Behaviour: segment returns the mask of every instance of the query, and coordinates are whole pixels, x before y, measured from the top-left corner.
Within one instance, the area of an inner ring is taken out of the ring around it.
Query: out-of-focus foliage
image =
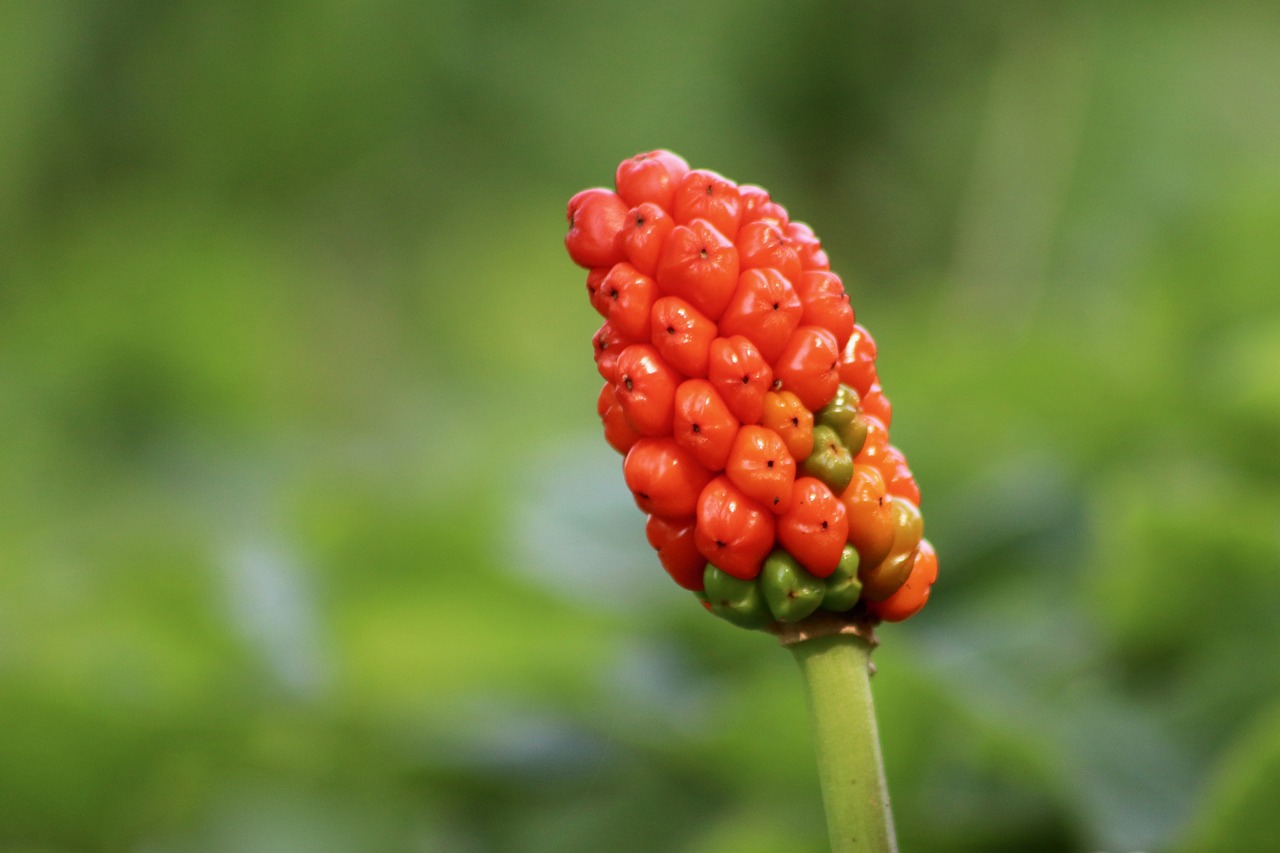
[[[1280,832],[1280,217],[1280,20],[1267,3],[708,3],[64,2],[0,4],[0,850],[17,851],[821,851],[825,839],[798,674],[773,642],[714,621],[661,574],[595,420],[591,308],[561,245],[564,200],[634,153],[661,145],[738,180],[759,183],[818,231],[880,346],[880,371],[896,409],[894,437],[912,459],[943,570],[932,603],[916,620],[883,629],[875,691],[899,833],[905,850],[1264,850]]]

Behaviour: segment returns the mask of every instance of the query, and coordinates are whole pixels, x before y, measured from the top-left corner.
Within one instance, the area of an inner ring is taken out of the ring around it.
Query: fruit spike
[[[647,538],[674,582],[696,593],[708,611],[744,628],[778,628],[821,612],[849,620],[902,621],[924,607],[937,574],[937,553],[921,535],[920,493],[903,453],[889,442],[890,406],[876,370],[877,349],[815,233],[757,186],[740,185],[711,170],[693,169],[672,151],[656,150],[624,160],[615,171],[615,189],[591,188],[569,200],[566,248],[573,262],[586,269],[589,302],[606,320],[593,337],[596,363],[605,382],[596,402],[607,442],[624,457],[624,479],[646,519]]]

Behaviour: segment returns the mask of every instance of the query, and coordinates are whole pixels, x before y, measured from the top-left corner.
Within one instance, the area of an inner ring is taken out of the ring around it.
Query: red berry
[[[707,220],[721,233],[732,240],[736,235],[741,217],[741,204],[737,184],[710,170],[692,170],[686,174],[677,187],[672,204],[672,213],[677,223],[686,224],[698,219]]]
[[[803,306],[801,324],[819,326],[827,329],[835,335],[838,350],[844,347],[852,334],[855,324],[855,315],[842,282],[838,276],[828,271],[811,270],[803,273],[794,286]]]
[[[698,550],[694,540],[695,518],[673,520],[650,514],[646,524],[646,536],[649,543],[658,553],[659,560],[668,573],[680,586],[693,591],[702,590],[706,560]]]
[[[834,572],[840,561],[848,533],[847,510],[825,484],[813,477],[800,477],[794,481],[789,509],[778,518],[777,531],[780,544],[813,575],[824,578]]]
[[[884,477],[888,494],[906,499],[919,507],[921,496],[903,452],[893,445],[888,445],[877,460],[877,466]]]
[[[875,363],[877,352],[875,341],[864,327],[855,323],[850,337],[842,350],[839,367],[841,382],[853,388],[861,398],[865,396],[876,379]]]
[[[776,377],[780,380],[782,389],[794,392],[811,411],[817,411],[829,402],[839,388],[838,353],[835,336],[829,330],[812,326],[801,326],[792,335],[774,365]]]
[[[676,390],[673,435],[677,442],[694,454],[700,463],[710,470],[720,470],[724,468],[740,425],[711,383],[704,379],[691,379],[682,383]]]
[[[618,452],[625,455],[642,436],[631,427],[618,401],[613,385],[607,382],[602,388],[597,403],[597,411],[603,423],[606,441]]]
[[[718,321],[730,299],[737,284],[739,272],[739,263],[737,251],[733,243],[706,220],[695,220],[689,224],[676,226],[665,241],[659,260],[656,279],[664,294],[680,296],[713,321]]]
[[[653,279],[641,273],[629,263],[621,262],[613,267],[600,285],[600,292],[607,306],[609,322],[625,337],[640,341],[649,340],[651,310],[657,297],[657,288]]]
[[[694,516],[701,491],[711,479],[712,474],[698,464],[695,458],[669,437],[656,438],[646,437],[638,440],[627,453],[624,462],[624,478],[641,511],[672,518]]]
[[[781,230],[775,223],[765,220],[759,220],[742,225],[735,241],[738,250],[741,269],[772,268],[776,270],[791,283],[797,282],[802,272],[799,258],[794,248],[787,243]]]
[[[784,512],[789,506],[796,470],[796,463],[780,436],[772,430],[762,426],[748,425],[738,431],[725,466],[725,473],[729,480],[745,494],[777,514]]]
[[[670,436],[673,420],[675,391],[681,380],[679,374],[667,364],[651,344],[634,344],[624,349],[618,359],[615,393],[628,420],[636,431],[646,436]]]
[[[586,280],[586,286],[592,307],[603,317],[608,318],[608,306],[605,298],[600,291],[601,283],[608,274],[611,268],[596,268],[589,271]]]
[[[818,239],[811,228],[805,223],[792,221],[786,228],[786,233],[790,242],[795,248],[800,258],[802,268],[806,270],[829,270],[829,260]]]
[[[789,223],[789,217],[787,211],[780,205],[772,201],[769,193],[759,186],[749,185],[739,185],[739,194],[742,205],[742,216],[740,227],[752,222],[759,221],[771,222],[781,228],[785,228]]]
[[[773,362],[778,358],[791,335],[799,325],[802,312],[801,302],[789,283],[776,269],[748,269],[741,274],[737,287],[720,320],[719,329],[723,336],[742,335],[751,340],[757,347],[766,361]]]
[[[712,480],[703,490],[698,500],[695,539],[698,549],[708,561],[726,573],[742,580],[752,580],[758,575],[764,560],[775,546],[775,516],[739,490],[723,475]]]
[[[678,297],[667,296],[659,299],[653,304],[650,323],[652,344],[671,366],[686,376],[704,378],[707,374],[710,344],[717,336],[717,326],[686,301]]]
[[[610,267],[624,258],[617,244],[617,234],[624,226],[630,205],[625,204],[615,193],[603,188],[595,188],[582,191],[573,196],[568,203],[567,217],[570,227],[565,239],[565,244],[572,260],[579,265],[587,268]]]
[[[880,468],[881,460],[888,447],[888,429],[876,416],[865,415],[868,429],[867,436],[861,449],[855,459],[856,463],[873,465]]]
[[[619,195],[628,206],[632,207],[646,203],[653,203],[670,210],[676,186],[688,171],[688,163],[678,156],[667,150],[656,150],[650,152],[638,154],[620,163],[615,173],[615,183]]]
[[[892,407],[888,398],[884,396],[878,377],[861,397],[861,406],[865,413],[879,419],[887,427],[891,426],[892,416]]]
[[[646,275],[653,276],[656,271],[661,250],[665,240],[675,226],[675,222],[664,209],[653,203],[644,203],[630,210],[625,224],[618,237],[622,251],[631,264]]]
[[[623,350],[632,344],[637,342],[620,334],[607,320],[597,331],[593,337],[593,345],[595,352],[595,360],[600,376],[610,382],[615,382],[617,378],[617,360]]]
[[[764,396],[771,388],[774,374],[759,351],[749,339],[741,335],[715,339],[711,344],[708,371],[708,378],[734,415],[745,424],[758,423],[763,413]]]

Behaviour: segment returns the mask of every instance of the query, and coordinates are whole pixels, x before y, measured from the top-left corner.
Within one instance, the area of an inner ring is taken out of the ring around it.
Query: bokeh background
[[[905,851],[1266,850],[1280,837],[1280,17],[1271,3],[660,2],[635,4],[370,0],[18,2],[0,4],[0,850],[164,853],[332,851],[822,851],[826,841],[798,671],[773,641],[712,620],[658,568],[597,423],[590,337],[598,322],[562,245],[565,200],[580,187],[609,183],[618,160],[660,146],[742,182],[759,183],[818,232],[880,346],[880,373],[897,412],[892,433],[914,466],[943,571],[931,605],[913,621],[883,629],[874,688],[899,834]]]

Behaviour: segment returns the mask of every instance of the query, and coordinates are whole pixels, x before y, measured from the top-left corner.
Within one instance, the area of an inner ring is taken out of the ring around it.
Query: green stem
[[[803,674],[814,735],[819,774],[833,853],[861,853],[897,850],[869,680],[873,641],[858,634],[838,633],[786,643],[795,656]]]

